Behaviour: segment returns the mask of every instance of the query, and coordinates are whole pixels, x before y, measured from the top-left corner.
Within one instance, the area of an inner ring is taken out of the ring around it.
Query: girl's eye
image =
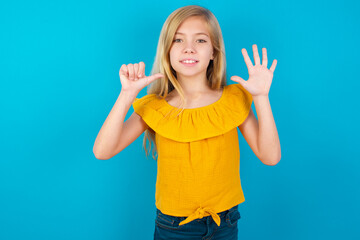
[[[207,42],[205,40],[201,39],[198,40],[200,41],[204,41],[202,42],[201,43]],[[180,39],[176,39],[172,42],[177,42],[177,40],[182,40]]]

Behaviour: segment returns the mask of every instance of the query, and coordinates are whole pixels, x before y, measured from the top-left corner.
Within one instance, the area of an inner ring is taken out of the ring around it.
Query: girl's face
[[[170,59],[171,65],[177,73],[177,77],[186,76],[188,77],[198,75],[202,75],[206,76],[206,71],[210,61],[213,57],[213,46],[212,46],[209,33],[207,29],[205,21],[201,17],[195,16],[187,19],[179,26],[174,37],[172,45],[170,51]],[[181,62],[185,59],[193,59],[197,61],[196,63],[187,63]]]

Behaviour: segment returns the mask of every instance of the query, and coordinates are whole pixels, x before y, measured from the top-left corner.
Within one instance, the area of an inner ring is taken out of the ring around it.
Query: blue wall
[[[154,230],[155,204],[156,162],[146,157],[142,145],[143,135],[111,160],[102,161],[95,158],[92,149],[97,134],[120,93],[121,87],[118,73],[122,64],[145,61],[147,76],[150,72],[162,24],[171,12],[185,5],[198,4],[208,8],[215,14],[223,31],[227,57],[228,84],[236,83],[229,78],[236,74],[247,80],[248,73],[240,50],[245,47],[253,61],[252,44],[267,48],[270,67],[274,58],[278,61],[269,95],[271,106],[279,134],[283,158],[277,166],[265,166],[253,153],[239,132],[241,155],[241,179],[246,201],[240,205],[239,239],[353,239],[359,235],[359,179],[358,170],[360,166],[358,145],[359,121],[359,1],[351,1],[214,1],[75,1],[60,1],[9,1],[0,7],[0,69],[1,141],[0,146],[0,240],[28,239],[85,239],[89,240],[134,239],[152,239]],[[144,88],[139,97],[147,94]],[[134,111],[131,106],[127,118]]]

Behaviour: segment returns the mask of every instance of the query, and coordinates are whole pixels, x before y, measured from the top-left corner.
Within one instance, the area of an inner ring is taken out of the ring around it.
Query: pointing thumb
[[[146,84],[147,85],[148,85],[154,81],[160,78],[164,77],[164,74],[160,73],[156,73],[156,74],[150,76],[143,79],[144,82],[145,80]]]

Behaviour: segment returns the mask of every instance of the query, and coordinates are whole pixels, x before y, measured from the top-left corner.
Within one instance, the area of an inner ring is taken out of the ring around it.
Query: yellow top
[[[165,214],[179,217],[186,216],[188,217],[178,225],[183,225],[195,219],[211,215],[218,226],[220,226],[220,218],[217,214],[245,201],[240,178],[240,154],[237,128],[247,117],[253,100],[251,95],[239,84],[232,84],[224,87],[221,98],[215,102],[207,106],[189,109],[185,109],[180,113],[181,109],[170,105],[165,99],[154,94],[149,94],[135,100],[132,105],[135,111],[155,133],[155,138],[157,149],[157,174],[155,199],[157,208]]]

